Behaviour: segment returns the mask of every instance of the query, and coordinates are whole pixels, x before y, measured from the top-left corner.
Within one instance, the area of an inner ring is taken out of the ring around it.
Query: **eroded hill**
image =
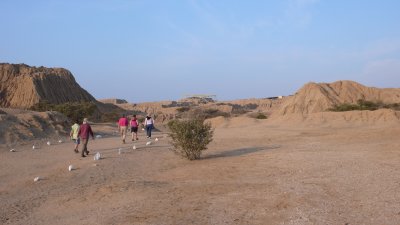
[[[94,97],[81,87],[75,80],[74,76],[68,70],[61,68],[32,67],[24,64],[14,64],[2,63],[0,66],[0,107],[13,108],[20,108],[27,109],[42,101],[46,101],[53,104],[60,104],[68,102],[81,102],[83,101],[92,102],[96,101]]]
[[[278,116],[293,114],[299,114],[304,115],[312,113],[323,112],[337,105],[345,103],[354,104],[359,100],[363,100],[375,102],[382,102],[387,104],[400,102],[400,89],[392,88],[383,88],[367,87],[356,82],[352,81],[339,81],[332,83],[309,83],[305,85],[293,96],[292,96],[285,101],[277,112]]]

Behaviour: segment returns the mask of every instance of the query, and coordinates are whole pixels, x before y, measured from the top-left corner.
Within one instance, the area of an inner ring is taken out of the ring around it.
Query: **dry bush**
[[[180,107],[176,109],[176,110],[180,113],[186,112],[190,110],[190,107],[184,106],[182,107]]]
[[[256,116],[256,119],[267,119],[268,118],[265,114],[261,113],[257,113],[259,114]]]
[[[255,113],[249,114],[249,117],[257,119],[268,119],[268,116],[265,114],[261,112],[257,112],[259,113]]]

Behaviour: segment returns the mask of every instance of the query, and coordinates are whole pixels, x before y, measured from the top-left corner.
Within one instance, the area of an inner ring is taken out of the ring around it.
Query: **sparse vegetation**
[[[221,110],[210,108],[212,109],[206,109],[202,111],[202,115],[199,116],[202,117],[205,119],[213,118],[221,116],[226,117],[230,117],[230,114],[225,112],[219,111]]]
[[[190,110],[190,107],[184,106],[185,107],[180,107],[176,109],[179,113],[181,113],[186,112]]]
[[[195,119],[179,120],[171,120],[168,124],[168,126],[171,131],[169,135],[172,139],[172,143],[175,152],[190,160],[200,159],[201,153],[202,151],[207,149],[207,145],[212,141],[213,131],[210,123],[205,123],[204,119],[194,118]]]
[[[195,107],[197,108],[191,108],[190,110],[184,111],[178,114],[177,117],[178,118],[187,118],[185,119],[193,118],[204,119],[202,120],[213,118],[220,116],[226,117],[230,117],[230,113],[223,112],[217,109],[211,108],[207,109],[203,109],[199,107]]]
[[[72,120],[81,120],[85,117],[91,117],[95,112],[97,108],[97,106],[92,102],[72,102],[61,104],[53,104],[46,102],[48,101],[42,101],[44,102],[40,102],[29,109],[36,111],[57,111],[63,114]]]
[[[379,109],[386,108],[396,110],[400,110],[400,104],[398,103],[390,104],[386,104],[381,102],[377,102],[367,101],[361,99],[357,101],[357,104],[353,104],[345,103],[337,105],[330,109],[328,110],[330,111],[341,112],[345,111],[360,110],[369,110],[373,111]]]
[[[267,119],[268,117],[263,113],[258,113],[258,116],[257,114],[256,119]]]
[[[255,119],[268,119],[268,117],[265,113],[261,112],[255,112],[248,115],[248,116]]]
[[[111,112],[103,113],[101,116],[101,121],[104,122],[114,122],[118,121],[119,117],[120,119],[121,113],[114,111],[115,112]]]

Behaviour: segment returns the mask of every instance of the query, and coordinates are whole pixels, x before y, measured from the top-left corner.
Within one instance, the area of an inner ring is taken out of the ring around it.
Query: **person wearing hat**
[[[88,118],[84,118],[83,123],[80,127],[79,132],[78,134],[82,141],[82,152],[81,156],[84,157],[85,157],[89,154],[89,151],[87,149],[89,139],[90,135],[94,141],[94,134],[91,127],[88,122]],[[86,156],[85,155],[86,152]]]

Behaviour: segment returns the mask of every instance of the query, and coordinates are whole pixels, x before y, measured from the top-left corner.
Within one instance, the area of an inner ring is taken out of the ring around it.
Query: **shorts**
[[[80,144],[80,138],[76,138],[78,139],[71,139],[73,140],[75,144]]]
[[[131,127],[131,132],[133,133],[137,133],[138,131],[138,127]]]
[[[127,131],[127,126],[121,126],[120,129],[121,134],[122,133],[126,133]]]

